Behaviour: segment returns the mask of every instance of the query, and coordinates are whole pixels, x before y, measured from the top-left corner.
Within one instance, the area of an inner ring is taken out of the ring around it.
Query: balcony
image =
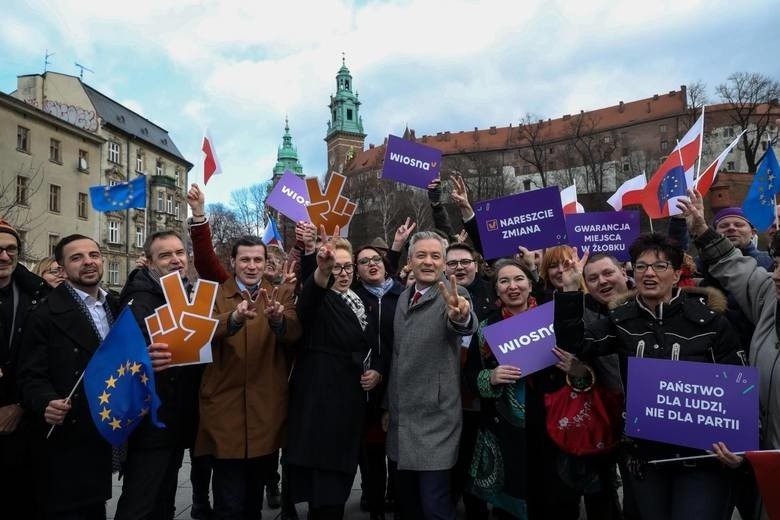
[[[170,189],[175,191],[179,189],[176,185],[175,178],[163,175],[151,175],[150,178],[150,187],[156,187],[154,186]]]

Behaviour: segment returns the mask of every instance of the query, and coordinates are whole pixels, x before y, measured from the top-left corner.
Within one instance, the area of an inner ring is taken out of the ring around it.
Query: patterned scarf
[[[378,285],[370,285],[363,283],[363,287],[379,299],[385,294],[393,287],[394,281],[392,278],[387,278]]]
[[[367,323],[367,318],[364,304],[363,303],[359,296],[350,289],[344,292],[337,292],[348,306],[354,313],[358,320],[362,330],[365,330]]]

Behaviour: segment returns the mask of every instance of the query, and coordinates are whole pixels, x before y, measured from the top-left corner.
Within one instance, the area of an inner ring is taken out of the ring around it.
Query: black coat
[[[38,489],[42,504],[50,511],[74,509],[108,500],[111,496],[111,447],[98,432],[92,420],[82,386],[77,389],[71,399],[72,408],[66,417],[63,425],[56,427],[48,441],[45,437],[50,427],[44,420],[44,413],[49,401],[67,397],[102,341],[64,283],[51,292],[30,315],[27,322],[19,362],[18,380],[23,404],[33,418],[33,439]],[[109,306],[116,317],[119,308],[116,299],[108,294]]]
[[[312,275],[305,283],[297,305],[297,310],[303,326],[304,334],[301,348],[291,375],[288,420],[288,443],[286,455],[289,463],[306,468],[352,473],[356,471],[360,449],[366,406],[366,393],[361,389],[360,380],[363,370],[363,361],[373,343],[374,333],[369,326],[363,332],[354,313],[336,292],[317,286]]]
[[[161,402],[157,417],[166,427],[161,429],[153,425],[149,417],[145,417],[136,430],[130,435],[130,448],[184,448],[193,446],[198,424],[198,393],[203,368],[199,365],[192,365],[169,368],[163,371],[154,373],[156,391]],[[132,311],[149,344],[145,318],[153,314],[157,308],[165,304],[164,294],[160,283],[150,275],[148,269],[135,269],[129,276],[120,296],[120,303],[123,308],[132,299]]]

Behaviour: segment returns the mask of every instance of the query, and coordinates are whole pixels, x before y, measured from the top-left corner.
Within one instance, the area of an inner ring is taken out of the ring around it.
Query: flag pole
[[[648,217],[650,228],[651,233],[654,233],[652,218],[648,213]],[[646,170],[643,170],[643,175],[645,178],[646,184],[647,182],[647,175]]]
[[[701,159],[702,155],[703,147],[704,123],[704,117],[705,107],[706,106],[702,105],[701,113],[702,123],[702,129],[699,135],[699,150],[697,162],[697,166],[695,175],[694,180],[697,180],[700,174]]]
[[[713,458],[717,457],[717,455],[713,453],[713,454],[701,455],[695,456],[681,457],[662,459],[651,460],[647,462],[650,464],[661,464],[673,462],[678,462],[694,460],[699,460]],[[750,450],[752,451],[764,453],[780,453],[780,450]],[[747,451],[740,451],[738,452],[731,452],[735,455],[744,455]]]
[[[77,381],[70,392],[65,400],[69,404],[71,399],[75,392],[77,388],[83,380],[85,373],[85,369],[81,374]],[[57,425],[52,423],[51,427],[46,436],[47,440],[51,435]]]

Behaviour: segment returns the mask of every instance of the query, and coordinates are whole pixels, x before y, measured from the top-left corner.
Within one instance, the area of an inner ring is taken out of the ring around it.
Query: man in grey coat
[[[442,281],[445,259],[445,243],[435,232],[417,232],[410,241],[409,260],[416,282],[415,286],[408,288],[399,298],[394,321],[394,343],[388,391],[389,419],[387,442],[388,457],[398,465],[396,490],[402,518],[456,519],[455,510],[450,491],[450,471],[456,463],[462,423],[460,388],[460,338],[475,333],[478,324],[466,289],[457,285],[453,276],[447,285]]]

